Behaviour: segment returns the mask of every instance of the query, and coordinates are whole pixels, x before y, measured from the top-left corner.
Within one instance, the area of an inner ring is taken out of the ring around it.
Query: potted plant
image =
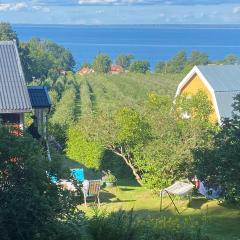
[[[104,176],[103,176],[102,180],[105,182],[106,186],[107,187],[111,187],[115,186],[117,179],[111,172],[110,170],[106,170],[108,171],[103,171]]]

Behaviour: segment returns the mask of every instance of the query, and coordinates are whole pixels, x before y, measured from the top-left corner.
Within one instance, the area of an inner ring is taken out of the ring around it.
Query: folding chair
[[[86,180],[83,182],[83,186],[82,190],[84,195],[84,203],[86,207],[87,205],[87,198],[95,197],[95,204],[96,202],[98,203],[98,207],[100,207],[100,192],[101,184],[101,180],[89,180],[91,181]]]

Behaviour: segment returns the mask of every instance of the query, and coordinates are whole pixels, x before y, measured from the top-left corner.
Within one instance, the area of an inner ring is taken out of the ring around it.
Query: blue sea
[[[135,59],[144,60],[148,60],[153,68],[158,61],[162,60],[166,60],[172,57],[180,50],[184,50],[189,54],[191,51],[196,50],[207,53],[212,60],[220,59],[224,58],[227,54],[233,53],[240,56],[240,25],[107,25],[93,26],[71,25],[12,25],[21,40],[26,41],[33,37],[37,37],[43,39],[50,39],[71,50],[74,56],[78,66],[84,62],[92,62],[95,55],[101,52],[109,55],[114,60],[118,54],[133,54]]]

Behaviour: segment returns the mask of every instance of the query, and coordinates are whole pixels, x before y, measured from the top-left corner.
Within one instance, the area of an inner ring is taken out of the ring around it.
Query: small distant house
[[[122,66],[118,65],[116,65],[112,64],[110,68],[110,73],[113,74],[119,74],[124,72],[124,70]]]
[[[196,94],[199,90],[204,91],[213,105],[214,111],[210,117],[211,122],[217,122],[220,124],[222,118],[231,118],[233,109],[232,104],[234,103],[234,99],[236,95],[240,94],[240,66],[234,65],[207,65],[205,66],[195,66],[180,83],[177,89],[176,96],[183,94],[191,96],[191,95]]]
[[[19,55],[17,46],[15,41],[2,41],[0,44],[0,119],[1,123],[7,125],[12,126],[16,128],[23,129],[24,127],[24,113],[34,113],[34,123],[37,130],[43,138],[46,133],[46,124],[47,116],[50,110],[51,104],[46,87],[27,87]]]
[[[87,67],[83,67],[83,68],[79,70],[78,74],[81,76],[87,75],[92,73],[95,71],[91,68]]]

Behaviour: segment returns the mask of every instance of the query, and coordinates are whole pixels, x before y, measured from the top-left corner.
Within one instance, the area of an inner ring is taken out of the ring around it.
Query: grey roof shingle
[[[48,94],[47,87],[45,86],[29,86],[28,89],[29,94],[31,103],[33,108],[50,108],[51,106],[51,102]]]
[[[233,107],[232,105],[237,94],[240,94],[240,66],[236,65],[208,65],[206,66],[197,66],[198,68],[213,88],[216,98],[220,116],[222,118],[231,118],[232,116]]]
[[[239,90],[240,92],[240,66],[236,65],[207,65],[205,66],[197,66],[198,68],[208,81],[214,90],[215,91],[234,91]]]
[[[232,113],[233,109],[232,104],[234,103],[234,99],[238,93],[239,95],[240,93],[240,91],[235,91],[237,92],[215,92],[215,94],[218,106],[219,112],[221,118],[230,118],[232,117]]]
[[[22,68],[20,61],[18,50],[15,41],[5,41],[0,43],[0,113],[13,113],[30,112],[32,109],[28,92]]]

